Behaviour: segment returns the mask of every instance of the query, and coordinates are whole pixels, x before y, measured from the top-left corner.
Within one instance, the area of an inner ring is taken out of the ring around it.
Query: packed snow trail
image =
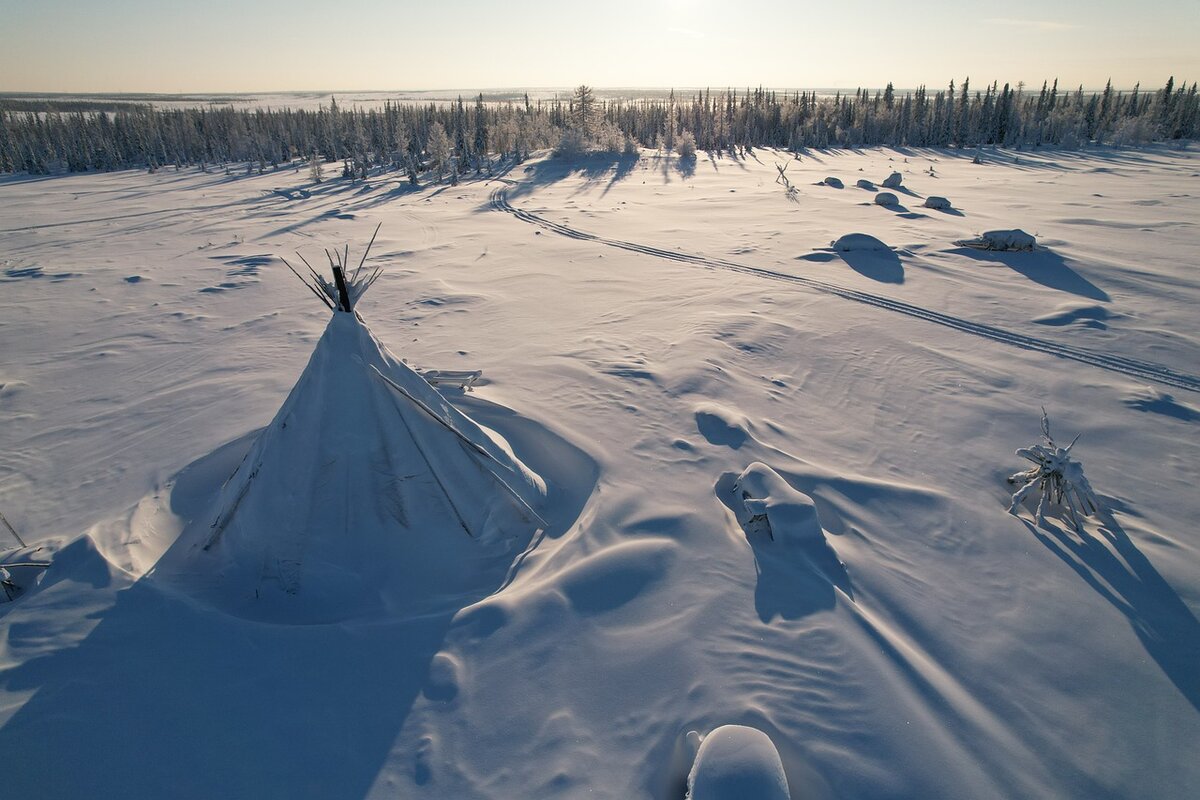
[[[520,220],[580,241],[589,241],[633,252],[711,269],[722,269],[800,285],[814,290],[930,322],[960,331],[1029,350],[1072,360],[1111,371],[1193,392],[1200,392],[1200,378],[1155,363],[1100,353],[1023,334],[949,315],[886,297],[851,289],[816,279],[738,263],[718,258],[713,258],[603,237],[576,229],[513,206],[508,202],[507,187],[499,187],[491,192],[490,203],[494,210],[510,213]]]

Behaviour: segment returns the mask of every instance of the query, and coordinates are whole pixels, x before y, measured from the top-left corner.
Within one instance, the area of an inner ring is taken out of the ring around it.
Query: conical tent
[[[236,471],[222,487],[211,515],[191,532],[186,546],[158,569],[238,607],[239,612],[264,619],[299,614],[309,620],[401,606],[411,608],[470,590],[483,563],[505,555],[542,523],[536,509],[544,495],[544,483],[499,439],[452,406],[421,376],[387,351],[345,299],[355,296],[355,281],[344,282],[338,269],[331,318],[306,367],[271,423],[260,433]]]

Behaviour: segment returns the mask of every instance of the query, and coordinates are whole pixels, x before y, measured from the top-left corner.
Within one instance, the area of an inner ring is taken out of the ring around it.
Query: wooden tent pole
[[[339,297],[339,304],[342,310],[348,312],[352,311],[351,303],[348,293],[343,272],[341,267],[336,265],[332,268]]]

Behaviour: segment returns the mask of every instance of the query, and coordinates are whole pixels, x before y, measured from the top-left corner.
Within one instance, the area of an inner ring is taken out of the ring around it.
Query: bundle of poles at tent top
[[[378,278],[382,273],[382,268],[378,267],[367,275],[363,275],[364,264],[382,224],[381,222],[376,228],[353,275],[347,277],[346,273],[349,260],[348,243],[342,252],[325,250],[335,279],[332,283],[327,280],[310,265],[301,253],[297,251],[297,255],[309,270],[311,278],[306,278],[284,259],[280,258],[290,270],[330,309],[351,312],[355,303]]]

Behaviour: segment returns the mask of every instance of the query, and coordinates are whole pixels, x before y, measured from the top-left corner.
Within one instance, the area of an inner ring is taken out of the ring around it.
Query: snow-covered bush
[[[587,139],[583,132],[575,128],[566,128],[554,150],[554,155],[562,157],[574,157],[587,152]]]
[[[1036,511],[1036,518],[1039,523],[1044,522],[1046,512],[1051,504],[1066,505],[1075,529],[1080,530],[1079,514],[1090,516],[1099,512],[1101,507],[1083,472],[1081,464],[1070,457],[1070,452],[1079,436],[1064,448],[1057,446],[1052,437],[1046,412],[1043,407],[1041,426],[1043,443],[1016,450],[1016,454],[1035,465],[1028,469],[1015,473],[1007,479],[1009,483],[1021,485],[1012,496],[1009,512],[1013,514],[1024,499],[1035,492],[1040,492],[1041,496]]]
[[[924,207],[937,210],[948,210],[952,207],[950,202],[947,198],[939,196],[928,196],[923,205]]]
[[[595,136],[593,144],[594,151],[608,153],[619,153],[623,151],[625,144],[625,138],[618,126],[607,120],[603,120],[595,126]]]
[[[895,189],[900,187],[903,179],[901,174],[898,172],[893,172],[880,184],[885,188]]]
[[[868,190],[875,190],[876,188],[875,184],[871,181],[866,179],[859,179],[856,183],[856,187]]]
[[[876,204],[887,207],[897,206],[900,203],[897,197],[894,193],[888,192],[881,192],[875,195],[874,202]]]
[[[823,180],[823,184],[830,187],[838,189],[842,189],[844,186],[843,182],[838,178],[830,176],[832,177],[827,177]]]
[[[1154,127],[1151,121],[1143,117],[1130,117],[1121,122],[1111,136],[1111,143],[1118,146],[1135,146],[1144,144],[1153,140],[1154,136]]]
[[[694,159],[696,156],[696,143],[694,135],[689,130],[684,130],[677,139],[676,144],[676,149],[680,158],[687,159]]]
[[[1036,247],[1036,240],[1034,236],[1020,229],[988,230],[975,239],[956,241],[956,245],[977,249],[995,251],[1033,251]]]

